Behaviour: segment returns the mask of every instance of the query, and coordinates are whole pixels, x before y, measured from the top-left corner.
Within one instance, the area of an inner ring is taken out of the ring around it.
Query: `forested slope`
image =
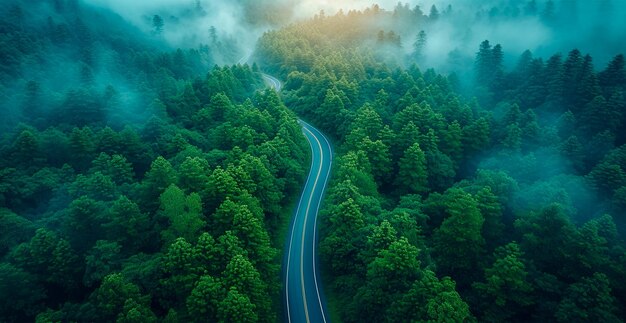
[[[415,12],[405,16],[373,7],[363,11],[324,15],[264,35],[257,48],[260,61],[286,79],[283,94],[287,105],[336,139],[338,159],[322,216],[320,255],[338,319],[348,322],[458,321],[617,322],[624,316],[626,269],[625,229],[626,151],[624,134],[626,77],[623,54],[616,56],[607,67],[598,72],[591,57],[574,49],[566,55],[556,54],[548,59],[536,58],[529,52],[523,53],[515,70],[504,69],[502,54],[507,45],[478,44],[472,81],[462,83],[456,75],[446,76],[416,67],[417,55],[407,57],[406,68],[385,59],[385,45],[402,46],[397,29],[408,24],[429,24],[435,17]],[[384,31],[377,28],[379,21],[391,21]]]
[[[272,322],[280,319],[280,268],[281,234],[306,174],[309,148],[295,114],[332,136],[336,162],[321,218],[319,248],[325,286],[336,320],[350,322],[444,321],[449,322],[621,322],[626,314],[626,131],[626,73],[621,38],[598,29],[582,34],[578,26],[589,26],[573,5],[521,0],[489,2],[493,7],[475,6],[420,9],[399,3],[392,12],[375,5],[365,10],[324,14],[262,35],[254,58],[263,65],[213,66],[237,56],[235,42],[213,27],[185,35],[184,29],[213,17],[198,1],[142,16],[151,33],[132,25],[107,9],[76,0],[23,0],[0,3],[0,300],[0,322],[235,322]],[[540,26],[571,38],[540,47],[542,54],[508,50],[515,45],[476,40],[470,60],[459,43],[476,37],[467,26]],[[241,27],[249,30],[288,21],[296,4],[286,1],[241,1]],[[551,56],[544,51],[580,38],[601,43],[592,56],[573,48]],[[260,67],[285,81],[282,94],[264,89]],[[211,37],[194,49],[172,48],[168,36],[183,41],[206,33]],[[438,58],[437,35],[460,47]],[[599,13],[595,20],[611,20],[609,1],[598,1]],[[519,55],[516,65],[505,65],[506,55]],[[438,35],[455,18],[462,22]]]
[[[160,40],[141,34],[114,15],[69,1],[27,1],[2,4],[0,27],[0,93],[3,112],[0,145],[0,322],[135,322],[276,321],[279,311],[280,228],[291,213],[290,207],[304,180],[309,148],[293,113],[286,109],[274,91],[259,91],[264,85],[256,67],[240,66],[213,67],[209,51],[167,49]]]

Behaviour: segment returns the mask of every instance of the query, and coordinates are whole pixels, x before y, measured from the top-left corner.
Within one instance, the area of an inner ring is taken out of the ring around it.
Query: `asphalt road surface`
[[[306,122],[300,120],[304,134],[310,144],[311,152],[311,167],[291,224],[286,249],[285,262],[283,267],[286,316],[286,322],[305,323],[316,323],[320,322],[327,323],[329,319],[320,283],[318,260],[316,247],[318,243],[317,228],[317,219],[324,192],[327,186],[331,170],[333,154],[330,142],[321,132]],[[267,84],[279,92],[282,88],[282,83],[277,78],[263,73],[263,78]],[[240,63],[248,60],[251,55],[247,55]]]
[[[279,80],[274,77],[267,74],[262,74],[263,77],[267,84],[271,86],[273,88],[279,93],[282,88],[282,84]]]
[[[327,138],[319,131],[307,123],[300,121],[305,135],[310,144],[312,152],[311,168],[294,216],[287,246],[287,259],[284,267],[286,312],[288,322],[328,322],[329,320],[321,290],[316,247],[318,243],[317,228],[317,218],[323,195],[327,185],[332,164],[332,148]]]

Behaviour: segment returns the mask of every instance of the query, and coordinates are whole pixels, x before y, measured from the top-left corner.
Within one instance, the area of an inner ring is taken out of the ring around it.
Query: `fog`
[[[218,49],[222,52],[216,58],[216,63],[223,64],[233,63],[234,58],[248,48],[253,48],[253,44],[257,37],[257,33],[250,30],[243,22],[243,8],[238,2],[222,1],[218,2],[212,1],[175,1],[171,0],[149,1],[138,1],[134,2],[114,0],[85,0],[84,2],[95,7],[110,9],[147,34],[152,34],[155,38],[164,40],[166,45],[176,48],[196,48],[202,45],[216,45],[214,37],[217,36],[221,42]],[[156,36],[152,18],[156,15],[162,17],[164,25],[162,31]],[[215,31],[215,35],[211,35],[212,26]],[[232,44],[236,44],[236,49],[230,48]]]
[[[466,55],[475,53],[481,40],[489,40],[493,45],[498,43],[503,46],[508,65],[513,65],[524,50],[529,49],[536,56],[546,58],[558,52],[566,53],[575,48],[592,55],[596,61],[596,66],[606,64],[614,55],[626,51],[626,45],[623,41],[626,37],[626,22],[620,18],[626,16],[626,2],[606,0],[602,1],[578,1],[574,0],[550,1],[532,1],[520,0],[498,1],[481,1],[479,5],[474,1],[456,0],[435,3],[437,7],[443,9],[450,5],[452,9],[450,13],[442,15],[440,19],[426,28],[430,43],[426,48],[426,56],[430,65],[442,65],[440,57],[445,57],[452,51],[457,50]],[[418,2],[424,12],[429,13],[430,4],[426,2]],[[550,7],[547,3],[552,3],[554,7]]]
[[[397,8],[405,8],[414,11],[419,8],[425,17],[430,16],[433,4],[437,9],[440,18],[409,25],[395,21],[378,22],[402,36],[402,49],[396,54],[411,55],[417,33],[423,29],[427,35],[427,43],[423,50],[419,64],[424,67],[434,67],[443,72],[450,72],[468,65],[472,61],[480,43],[484,40],[503,45],[506,65],[513,66],[521,53],[528,49],[537,57],[548,57],[558,52],[566,53],[575,47],[594,57],[597,68],[603,67],[615,54],[626,51],[626,21],[618,18],[626,16],[626,2],[610,0],[588,1],[566,0],[515,0],[501,1],[495,0],[481,1],[457,0],[435,1],[431,0],[393,1],[350,0],[334,1],[329,0],[225,1],[189,0],[126,1],[122,0],[83,0],[88,4],[111,9],[145,32],[153,31],[152,17],[159,14],[164,20],[163,39],[172,47],[194,48],[202,44],[211,44],[210,28],[214,26],[218,36],[231,47],[216,58],[217,63],[233,63],[241,56],[253,50],[257,38],[268,29],[278,28],[291,22],[309,18],[323,10],[329,16],[339,11],[362,10],[376,4],[391,14]]]
[[[423,69],[434,67],[438,72],[463,74],[471,72],[478,46],[484,39],[503,46],[506,67],[513,68],[522,52],[528,49],[537,57],[547,58],[556,53],[565,54],[575,48],[592,55],[596,70],[602,69],[615,54],[626,52],[626,20],[620,18],[626,16],[626,1],[606,0],[590,1],[560,0],[489,0],[480,2],[465,0],[412,0],[399,3],[395,1],[349,0],[336,1],[328,0],[238,0],[234,1],[180,0],[131,1],[125,0],[76,0],[60,2],[67,6],[82,7],[88,14],[83,22],[93,30],[128,35],[158,51],[171,52],[177,49],[203,49],[205,66],[232,64],[253,51],[258,38],[266,31],[280,28],[293,22],[309,19],[323,10],[328,17],[340,11],[364,10],[378,3],[383,14],[368,22],[373,35],[365,45],[383,51],[397,63],[405,65],[416,63]],[[80,83],[78,77],[70,79],[64,71],[74,71],[73,75],[80,75],[81,66],[76,60],[63,58],[69,56],[61,46],[59,51],[51,53],[34,68],[24,67],[21,72],[25,78],[38,81],[46,88],[59,93]],[[116,70],[116,53],[105,44],[97,43],[91,51],[91,72],[99,89],[114,83],[119,90],[129,87]],[[26,17],[37,22],[27,21],[22,23],[39,25],[42,30],[51,23],[59,27],[71,25],[75,22],[56,14],[51,1],[22,1]],[[392,31],[401,38],[399,46],[386,46],[376,43],[377,30]],[[7,104],[15,105],[20,99],[8,94],[24,88],[24,84],[6,83],[2,92],[8,96],[2,100]],[[423,30],[427,36],[419,58],[414,47],[418,33]],[[154,19],[156,15],[163,19],[162,30],[155,30]],[[129,103],[135,101],[130,91],[123,91]],[[7,2],[1,5],[5,12],[9,12],[11,4]],[[437,18],[431,12],[433,5],[437,8]],[[65,33],[80,33],[80,30],[69,30]],[[57,81],[51,75],[64,75]]]

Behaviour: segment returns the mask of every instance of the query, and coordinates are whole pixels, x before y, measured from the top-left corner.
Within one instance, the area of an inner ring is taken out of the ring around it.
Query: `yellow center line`
[[[304,247],[306,228],[308,220],[308,217],[314,194],[316,188],[322,171],[324,158],[323,151],[319,142],[315,136],[311,131],[306,128],[303,128],[308,132],[316,139],[320,148],[320,164],[316,178],[314,182],[313,188],[307,204],[307,210],[306,208],[301,245],[300,264],[301,284],[303,301],[304,303],[305,315],[307,323],[310,323],[310,320],[306,295],[304,279]],[[311,140],[307,138],[309,141]]]
[[[290,270],[291,256],[293,244],[293,240],[295,229],[297,225],[302,203],[303,198],[311,178],[313,171],[312,164],[313,166],[313,153],[311,156],[311,168],[304,187],[303,193],[300,198],[298,205],[293,223],[289,246],[287,263],[286,274],[286,281],[285,285],[287,308],[288,322],[291,322],[289,295],[289,274]],[[307,138],[312,152],[313,150],[313,146],[311,141]]]
[[[326,316],[325,316],[322,303],[318,285],[316,270],[315,258],[317,225],[317,217],[314,222],[313,237],[313,249],[312,256],[313,270],[313,274],[316,292],[320,310],[324,323],[326,323]],[[324,135],[320,133],[324,139],[326,144],[329,149],[330,155],[330,162],[332,165],[332,149],[329,142]],[[331,165],[329,165],[324,182],[323,190],[326,185],[330,175]],[[322,150],[322,145],[318,137],[314,135],[314,137],[317,142],[321,152]],[[319,208],[323,199],[321,195],[317,205],[317,212],[319,212]]]

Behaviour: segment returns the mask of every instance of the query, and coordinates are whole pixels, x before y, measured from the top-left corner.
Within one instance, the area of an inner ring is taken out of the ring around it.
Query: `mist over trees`
[[[574,48],[590,53],[600,65],[608,64],[613,54],[625,51],[622,39],[626,38],[626,26],[620,18],[626,14],[626,5],[616,0],[589,1],[567,0],[519,0],[470,2],[462,0],[419,0],[401,1],[385,0],[376,3],[377,20],[361,24],[358,32],[373,32],[386,35],[391,32],[390,46],[385,50],[377,42],[378,51],[384,51],[383,57],[394,64],[403,64],[407,68],[412,62],[409,58],[416,54],[415,47],[421,32],[430,41],[421,45],[418,51],[420,65],[436,68],[445,72],[455,72],[459,75],[471,72],[468,68],[473,60],[476,44],[488,39],[495,43],[506,44],[505,63],[508,67],[513,67],[519,54],[528,49],[542,57],[547,57],[557,52],[566,52]],[[87,3],[112,9],[140,30],[151,31],[155,13],[163,18],[167,26],[161,36],[167,43],[176,47],[196,48],[210,43],[211,34],[219,34],[221,41],[216,61],[221,64],[235,61],[246,53],[252,51],[258,37],[268,29],[277,28],[319,14],[332,16],[336,13],[348,14],[372,4],[364,0],[321,1],[311,0],[300,1],[292,0],[227,1],[185,1],[165,0],[131,3],[115,0],[86,0]]]
[[[379,30],[378,20],[394,19],[395,15],[374,6],[364,10],[316,17],[280,30],[265,33],[256,49],[263,66],[286,79],[282,95],[288,106],[333,137],[337,145],[337,164],[321,220],[320,256],[339,320],[348,322],[381,321],[537,321],[621,321],[624,311],[624,236],[626,221],[619,191],[624,184],[621,156],[625,143],[621,129],[626,120],[624,94],[626,83],[623,55],[618,53],[604,66],[595,65],[592,56],[577,49],[543,58],[527,50],[522,53],[513,69],[505,64],[506,45],[485,40],[476,43],[470,66],[471,77],[461,81],[456,74],[442,75],[431,69],[421,69],[420,52],[407,58],[399,54],[396,66],[387,54],[399,47],[400,30]],[[417,35],[416,50],[432,42],[425,32]],[[414,30],[433,24],[431,16]],[[440,21],[447,13],[431,10]]]
[[[439,321],[462,322],[623,322],[626,314],[626,127],[625,4],[617,1],[531,0],[381,2],[375,5],[352,0],[321,4],[316,1],[177,1],[21,0],[0,4],[0,322],[273,322],[281,320],[281,263],[285,232],[310,165],[309,147],[297,121],[299,117],[324,131],[334,144],[334,167],[319,219],[319,255],[322,280],[334,321],[357,322]],[[284,80],[281,94],[264,87],[262,71]],[[248,54],[255,63],[231,65]]]
[[[276,321],[279,304],[279,232],[290,213],[290,205],[304,179],[308,148],[294,114],[286,109],[275,92],[263,89],[262,78],[256,65],[215,66],[210,48],[161,50],[158,32],[169,27],[159,15],[153,16],[155,34],[144,34],[111,13],[70,1],[27,1],[8,4],[0,20],[2,69],[0,76],[3,115],[0,145],[0,322],[149,322],[234,321],[246,314],[251,321]]]

